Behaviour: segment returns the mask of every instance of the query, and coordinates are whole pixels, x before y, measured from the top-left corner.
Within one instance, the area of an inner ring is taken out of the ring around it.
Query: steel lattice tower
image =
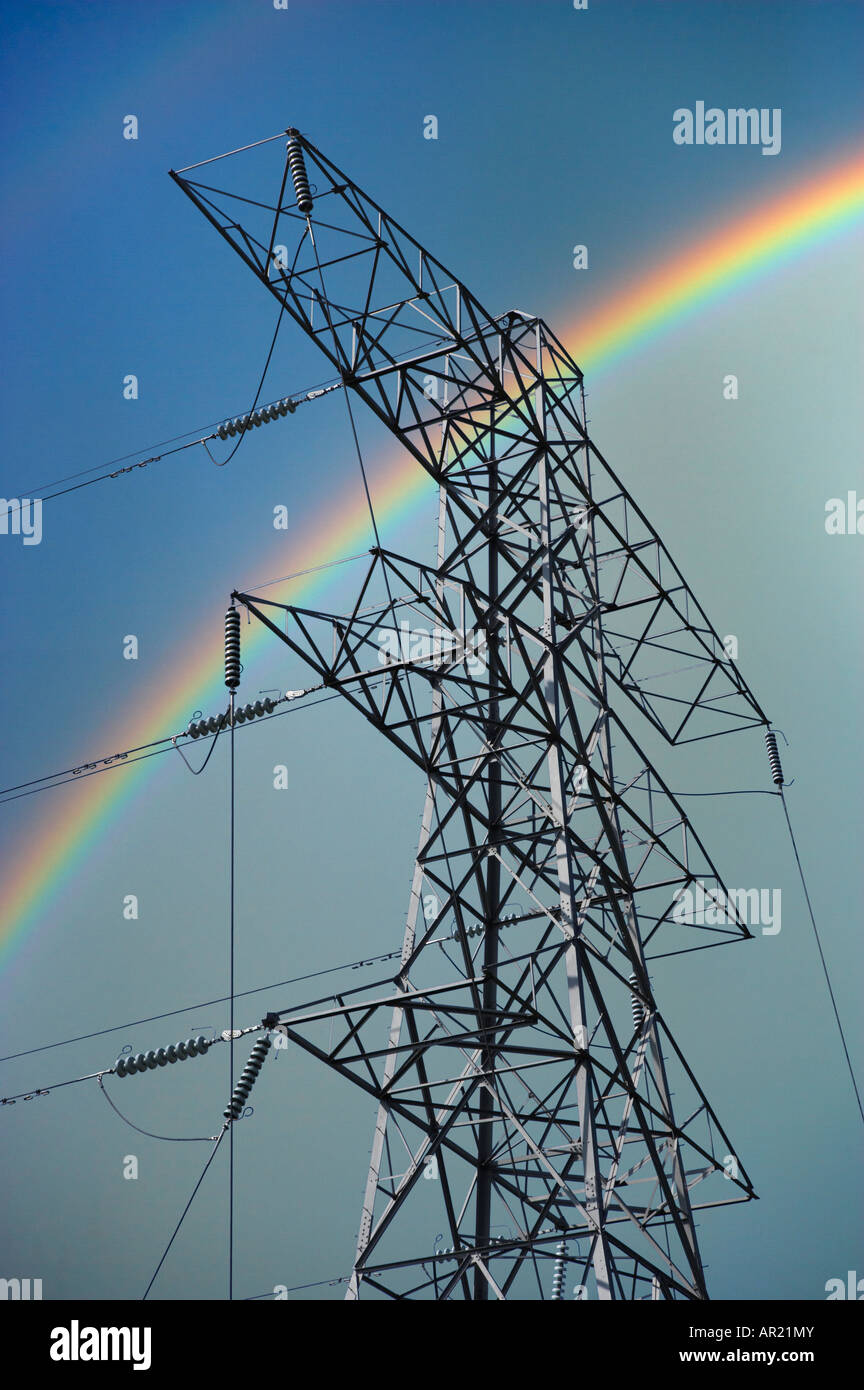
[[[172,175],[295,322],[318,346],[347,390],[380,418],[439,488],[437,559],[433,566],[375,547],[352,611],[338,615],[236,594],[244,606],[425,773],[427,788],[399,973],[391,988],[351,991],[333,1009],[282,1018],[288,1038],[373,1096],[379,1105],[349,1296],[460,1299],[548,1297],[554,1285],[602,1299],[706,1299],[693,1211],[755,1196],[749,1178],[659,1011],[648,970],[655,959],[748,936],[687,816],[627,727],[642,720],[674,745],[768,723],[658,535],[588,436],[582,372],[542,320],[517,311],[491,317],[467,288],[296,131],[288,131],[287,154],[270,142],[231,161],[245,172],[229,190],[198,182],[193,168]],[[679,911],[681,892],[697,884],[724,909],[711,922]],[[418,1222],[444,1240],[418,1245]],[[382,634],[395,633],[386,663],[381,665]]]

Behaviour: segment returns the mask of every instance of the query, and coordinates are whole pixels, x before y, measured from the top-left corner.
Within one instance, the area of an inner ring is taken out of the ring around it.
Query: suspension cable
[[[772,778],[778,789],[798,871],[829,995],[862,1123],[864,1123],[864,1107],[852,1064],[845,1033],[840,1016],[814,912],[783,789],[785,780],[774,731],[770,727],[766,730],[765,738]]]

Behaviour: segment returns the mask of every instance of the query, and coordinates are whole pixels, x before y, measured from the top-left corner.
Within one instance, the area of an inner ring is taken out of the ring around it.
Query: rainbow
[[[864,156],[859,151],[786,191],[738,212],[707,236],[693,237],[570,324],[561,338],[591,379],[698,311],[858,223],[864,213]],[[0,964],[6,965],[34,926],[52,921],[46,915],[98,842],[161,764],[154,759],[88,779],[60,794],[35,833],[15,856],[0,892]],[[183,642],[169,690],[157,679],[100,739],[100,752],[137,746],[184,728],[193,709],[219,699],[222,657],[221,632],[208,622],[206,638],[195,634]],[[304,529],[307,539],[289,558],[294,572],[326,564],[370,545],[366,500],[360,494],[334,507],[329,503],[310,517]],[[379,526],[391,530],[434,496],[434,484],[405,453],[388,458],[374,480],[374,499]],[[304,602],[332,582],[334,570],[320,570],[292,582],[292,602]],[[286,568],[284,540],[270,564]],[[267,637],[265,628],[257,626],[251,639],[253,647]]]

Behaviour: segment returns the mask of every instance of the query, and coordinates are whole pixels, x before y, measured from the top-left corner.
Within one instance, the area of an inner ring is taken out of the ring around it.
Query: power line
[[[19,793],[13,796],[7,796],[0,799],[0,805],[41,792],[48,791],[72,782],[82,781],[89,777],[116,769],[120,766],[119,762],[96,768],[91,771],[81,772],[78,776],[66,777],[47,786],[35,787],[31,790]],[[119,758],[133,764],[172,750],[164,747],[150,752],[143,753],[138,757],[131,757],[125,760],[124,755],[115,755]],[[172,742],[169,738],[166,742]]]
[[[29,1091],[15,1094],[0,1098],[0,1105],[6,1105],[13,1104],[20,1100],[26,1101],[41,1096],[48,1095],[51,1091],[98,1078],[104,1074],[104,1070],[54,1084],[44,1088],[33,1088]]]
[[[138,462],[104,474],[88,480],[46,495],[38,499],[39,501],[51,500],[74,492],[108,479],[112,479],[131,472],[137,468],[143,468],[152,463],[160,461],[165,458],[205,443],[205,438],[200,438],[164,451],[160,454],[152,456]],[[15,515],[16,510],[20,513],[23,507],[23,502],[16,508],[9,508],[9,516]],[[207,438],[216,438],[214,434]]]
[[[45,1051],[106,1035],[110,1033],[144,1025],[181,1014],[196,1011],[228,1001],[228,996],[222,996],[136,1020],[130,1020],[118,1025],[114,1025],[89,1033],[49,1044],[45,1044],[1,1057],[0,1063],[18,1059]],[[335,966],[237,993],[235,999],[247,997],[272,989],[277,989],[344,970],[362,968],[398,957],[402,953],[398,950],[381,955]],[[57,1083],[61,1085],[74,1083]]]
[[[175,740],[187,737],[187,729],[173,735],[169,735],[99,759],[11,786],[0,790],[0,804],[21,798],[13,793],[19,793],[23,796],[46,790],[108,770],[122,762],[130,761],[136,762],[157,754],[146,750],[165,752],[171,751],[166,745],[171,744],[179,750],[187,744],[178,745]],[[259,589],[272,584],[284,582],[321,570],[331,568],[364,557],[362,553],[313,567],[254,586]],[[255,722],[259,723],[290,713],[292,708],[298,708],[293,703],[300,696],[292,691],[291,708],[257,717]],[[306,703],[306,708],[335,699],[338,695],[328,695]],[[301,694],[312,693],[321,687],[316,686]],[[283,697],[278,703],[284,702],[288,697]],[[133,754],[142,754],[134,758]],[[203,771],[203,767],[195,775]],[[47,783],[51,786],[40,785]]]
[[[200,161],[175,171],[169,171],[173,174],[187,173],[191,171],[232,156],[283,138],[289,131],[282,130],[276,134],[223,153],[223,154]]]
[[[171,747],[158,745],[174,745],[174,740],[186,737],[185,730],[141,746],[141,750],[151,749],[155,751],[143,752],[137,757],[132,755],[140,750],[134,749],[110,755],[105,759],[98,759],[91,763],[79,765],[79,769],[69,769],[21,784],[20,788],[32,788],[28,791],[19,791],[19,787],[11,787],[0,792],[0,805],[42,791],[47,791],[74,781],[81,781],[90,776],[117,769],[122,764],[133,763],[171,751]],[[338,697],[338,694],[323,696],[300,705],[292,703],[289,708],[260,717],[254,723],[261,724],[303,708],[308,708]],[[46,782],[51,784],[46,786],[37,785]]]
[[[266,377],[278,337],[286,306],[286,299],[282,297],[272,338],[265,362],[260,377],[254,400],[247,414],[250,418],[255,411]],[[224,467],[233,459],[241,445],[248,431],[241,429],[237,442],[232,449],[227,458],[220,463],[212,457],[208,448],[207,454],[217,466]],[[299,253],[305,238],[305,233],[299,242],[289,274],[289,278],[293,275]],[[288,166],[286,161],[285,173],[287,177]],[[231,1146],[233,1156],[233,1136]],[[285,181],[283,177],[283,191]]]
[[[33,1088],[29,1091],[15,1094],[5,1097],[0,1097],[0,1105],[13,1104],[20,1100],[28,1100],[41,1096],[47,1095],[52,1091],[67,1086],[95,1079],[101,1084],[101,1078],[105,1075],[124,1075],[118,1068],[118,1064],[112,1067],[103,1068],[99,1071],[42,1088]],[[251,1032],[259,1031],[265,1025],[260,1022],[239,1030],[233,1030],[230,1037],[223,1033],[209,1041],[202,1039],[206,1044],[206,1050],[222,1042],[232,1042]]]
[[[136,1125],[123,1114],[112,1100],[105,1089],[101,1073],[97,1078],[99,1087],[109,1105],[123,1122],[141,1134],[159,1140],[170,1142],[213,1142],[218,1136],[192,1137],[162,1136],[146,1130]]]
[[[208,1170],[214,1159],[226,1131],[229,1126],[227,1121],[215,1141],[214,1146],[202,1172],[181,1215],[143,1296],[142,1302],[146,1300],[159,1273],[196,1195],[202,1184]]]
[[[724,790],[705,792],[688,792],[674,791],[670,794],[676,797],[705,797],[754,794],[761,795],[777,796],[779,793],[774,791],[763,789],[740,789],[736,790]]]
[[[309,567],[292,574],[277,577],[261,583],[241,585],[245,592],[253,594],[262,589],[271,586],[325,570],[362,558],[368,558],[369,552],[364,551],[332,561]]]
[[[99,471],[101,469],[109,469],[137,458],[149,450],[163,450],[179,441],[188,439],[193,435],[200,437],[202,431],[214,429],[219,422],[215,421],[194,430],[186,431],[169,439],[140,448],[127,454],[66,476],[46,484],[24,489],[28,496],[35,496],[49,487],[59,487],[66,483]]]
[[[19,495],[27,499],[51,500],[102,481],[112,479],[198,446],[203,446],[222,437],[218,431],[229,417],[224,417],[192,431],[186,431],[161,442],[71,474],[45,484],[18,490]],[[295,406],[337,389],[342,383],[331,378],[314,385],[291,392],[288,396],[269,401],[264,408],[270,410],[283,400],[291,400]],[[243,430],[229,457],[217,466],[223,466],[229,462],[248,430]],[[7,511],[10,517],[22,510],[23,502]],[[263,379],[259,387],[251,413],[255,410],[263,383]],[[267,360],[268,366],[275,344],[275,336]],[[59,488],[57,492],[44,492],[49,488]],[[62,487],[66,483],[75,483],[72,487]],[[86,478],[86,482],[76,483],[79,478]],[[148,457],[141,459],[140,455],[146,452]],[[99,473],[99,477],[89,477],[94,473]],[[160,452],[149,453],[148,449]]]
[[[85,769],[94,768],[100,763],[108,764],[116,760],[125,760],[133,754],[157,747],[161,744],[167,744],[173,740],[170,735],[135,747],[120,753],[114,754],[87,764],[80,764],[75,767],[71,767],[53,774],[49,774],[0,790],[0,798],[17,799],[9,794],[63,777],[69,777],[74,780]]]
[[[337,999],[342,1000],[391,982],[386,979],[364,985],[293,1004],[284,1008],[271,1011],[265,1020],[237,1029],[233,1027],[216,1036],[206,1044],[208,1048],[226,1042],[233,1043],[241,1037],[270,1026],[267,1020],[307,1010],[326,1002]],[[99,1071],[44,1087],[34,1087],[27,1091],[0,1098],[0,1106],[47,1095],[56,1089],[109,1075],[116,1074],[117,1063],[111,1067],[103,1068]],[[333,967],[291,980],[235,994],[235,1000],[265,990],[277,989],[289,984],[350,968],[358,968],[378,963],[401,956],[401,951],[394,951],[380,956],[337,967]],[[76,1038],[22,1052],[0,1060],[5,1061],[57,1046],[82,1040]],[[204,1006],[195,1005],[184,1009],[172,1011],[173,1014],[187,1012]],[[115,1028],[103,1030],[85,1037],[101,1036],[105,1033],[120,1030]],[[231,1002],[229,995],[207,1003]],[[167,1014],[154,1016],[151,1021],[173,1015]],[[233,1055],[233,1045],[229,1052]]]
[[[806,881],[795,838],[784,793],[781,784],[779,792],[798,870],[828,990],[857,1104],[862,1121],[864,1123],[864,1107],[853,1068],[828,969]]]
[[[252,405],[247,413],[251,415],[256,409],[266,377],[279,334],[285,307],[283,300],[280,307],[270,345]],[[207,452],[212,461],[221,467],[226,466],[233,459],[244,440],[248,431],[244,430],[240,432],[236,443],[231,450],[227,458],[220,463],[213,459],[208,448]]]
[[[348,1282],[349,1276],[341,1276],[334,1279],[316,1281],[284,1289],[286,1293],[326,1286],[337,1286]],[[262,1295],[249,1296],[243,1301],[258,1301],[266,1299],[274,1299],[276,1293],[270,1292]]]
[[[176,739],[187,737],[184,730],[176,734],[139,747],[154,751],[142,752],[139,757],[132,756],[136,749],[111,755],[105,759],[98,759],[93,763],[80,765],[80,769],[67,769],[71,776],[62,771],[19,786],[32,789],[12,795],[6,794],[17,791],[13,786],[0,792],[0,805],[40,792],[48,791],[72,782],[79,782],[91,776],[118,769],[123,764],[132,764],[173,750],[166,746],[157,746],[170,744],[176,748],[187,747],[194,739],[181,745],[175,743]],[[340,691],[302,704],[291,704],[289,708],[259,717],[255,720],[255,724],[262,724],[276,718],[321,704],[340,697]],[[50,783],[44,786],[36,785],[41,782]],[[380,682],[368,688],[376,688]]]

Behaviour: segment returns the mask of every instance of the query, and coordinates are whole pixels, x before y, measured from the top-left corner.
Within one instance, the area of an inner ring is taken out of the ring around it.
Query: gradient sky
[[[251,402],[273,329],[272,305],[165,172],[296,124],[497,312],[513,307],[540,312],[558,332],[746,209],[860,150],[861,7],[839,3],[607,3],[409,3],[295,4],[246,3],[5,5],[3,74],[4,496],[14,496],[242,410]],[[792,746],[784,754],[791,806],[853,1055],[861,1057],[857,872],[861,820],[853,728],[860,703],[860,538],[825,535],[825,500],[864,487],[860,469],[860,236],[847,229],[658,334],[588,381],[592,434],[658,528],[720,631],[738,635],[744,675]],[[47,504],[41,546],[0,535],[4,596],[3,787],[108,753],[105,733],[146,690],[171,690],[188,643],[220,629],[227,593],[295,569],[327,499],[362,495],[342,402],[334,396],[254,435],[224,471],[197,450]],[[730,885],[783,889],[782,933],[666,965],[654,975],[662,1009],[754,1178],[761,1202],[703,1217],[700,1235],[714,1297],[822,1299],[826,1280],[860,1266],[859,1125],[778,806],[758,797],[689,802],[693,820]],[[3,970],[2,1054],[224,994],[226,978],[226,766],[219,748],[205,776],[192,779],[175,754],[160,759]],[[244,734],[240,750],[238,988],[248,988],[391,950],[400,944],[423,791],[415,773],[336,701]],[[3,1110],[3,1275],[43,1277],[45,1297],[139,1298],[203,1162],[204,1146],[159,1144],[125,1128],[90,1084]],[[341,1275],[350,1265],[374,1117],[366,1099],[294,1054],[282,1054],[255,1089],[255,1114],[238,1128],[237,1297]],[[165,1134],[212,1134],[226,1099],[223,1050],[167,1077],[113,1085],[112,1093],[135,1123]],[[161,1298],[224,1297],[226,1174],[217,1161],[154,1291]],[[157,1047],[227,1020],[213,1007],[2,1065],[4,1095],[110,1065],[122,1045]],[[783,109],[783,151],[674,146],[671,112],[697,102]],[[673,789],[769,786],[762,739],[755,735],[659,756]],[[80,785],[0,805],[0,865],[8,879],[60,804],[73,822]],[[327,369],[289,325],[280,337],[265,398],[317,384]],[[283,652],[261,646],[243,691],[304,683]],[[393,525],[384,543],[432,558],[432,504]],[[256,996],[242,1017],[325,993],[327,978]],[[362,444],[379,487],[393,449],[374,422],[361,415]],[[326,592],[335,609],[353,593],[354,568],[346,565]],[[271,520],[275,503],[291,508],[281,564]],[[273,764],[289,766],[290,790],[272,791]],[[124,634],[140,636],[139,661],[122,660]],[[122,920],[124,894],[139,895],[140,920]],[[725,373],[739,375],[740,400],[722,400]],[[588,244],[589,270],[572,270],[573,244]],[[124,1155],[139,1156],[139,1181],[122,1180]],[[425,114],[439,116],[439,141],[422,140]],[[122,400],[125,374],[140,377],[140,399]],[[139,117],[139,140],[122,140],[122,118]],[[368,970],[331,978],[356,985]]]

